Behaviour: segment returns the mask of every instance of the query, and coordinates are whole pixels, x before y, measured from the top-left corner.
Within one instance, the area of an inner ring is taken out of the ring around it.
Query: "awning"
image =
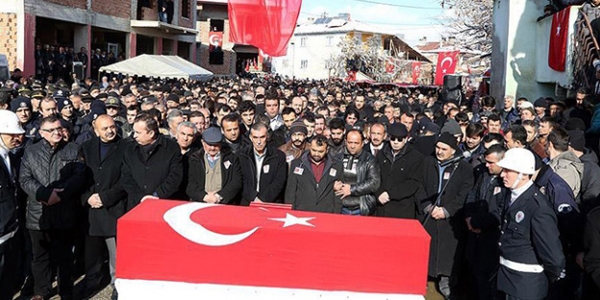
[[[251,45],[237,44],[235,44],[232,50],[237,53],[241,53],[258,54],[259,52],[258,48],[255,47]]]
[[[213,78],[213,73],[180,57],[176,56],[150,55],[145,54],[109,65],[101,67],[99,71],[118,74],[143,76],[159,78],[184,79],[192,79],[196,80],[207,81]]]

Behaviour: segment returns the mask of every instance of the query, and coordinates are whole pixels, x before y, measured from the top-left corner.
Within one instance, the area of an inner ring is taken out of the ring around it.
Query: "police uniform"
[[[562,250],[557,227],[557,218],[545,195],[540,192],[537,187],[531,182],[526,185],[526,190],[511,203],[511,193],[507,197],[502,219],[501,233],[499,245],[500,253],[500,264],[497,289],[507,294],[507,299],[543,299],[547,294],[549,283],[559,279],[565,266],[565,260]]]

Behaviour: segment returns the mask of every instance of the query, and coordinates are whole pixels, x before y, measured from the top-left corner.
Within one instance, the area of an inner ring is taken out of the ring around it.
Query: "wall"
[[[52,3],[63,5],[75,8],[86,9],[87,7],[87,0],[44,0],[51,3]]]
[[[115,0],[92,0],[92,11],[99,13],[117,17],[129,19],[131,14],[131,1]],[[76,1],[74,0],[68,0],[68,1]],[[67,1],[67,0],[62,0],[63,1]]]
[[[9,68],[11,72],[17,67],[18,50],[17,43],[17,13],[0,13],[0,35],[3,39],[0,39],[0,54],[6,55],[9,63]]]
[[[202,9],[208,9],[208,11],[201,10],[198,23],[196,28],[200,31],[197,37],[198,46],[197,53],[197,64],[206,69],[212,72],[216,75],[230,75],[235,74],[236,54],[231,50],[235,44],[229,41],[229,21],[226,14],[227,8],[226,6],[205,5]],[[210,18],[219,19],[224,19],[223,44],[224,60],[222,65],[215,65],[209,64],[209,56],[208,41],[210,29]],[[225,11],[225,15],[223,15],[223,11]]]
[[[295,76],[296,78],[325,79],[329,77],[329,71],[326,65],[327,61],[330,57],[340,55],[339,43],[346,34],[315,34],[313,35],[294,35],[288,45],[287,55],[282,57],[273,58],[273,65],[276,73],[286,76]],[[308,61],[308,67],[303,69],[301,65],[302,60]],[[306,46],[301,46],[301,40],[304,36],[306,39]],[[327,37],[333,37],[331,45],[327,45]]]
[[[539,97],[554,96],[554,84],[541,84],[536,81],[536,47],[547,47],[547,45],[536,45],[537,23],[536,19],[543,13],[543,7],[547,4],[547,0],[514,0],[508,1],[496,0],[494,4],[494,31],[492,53],[492,66],[491,93],[497,99],[501,99],[506,95],[518,97],[526,97],[533,101]],[[498,101],[500,106],[502,101]]]

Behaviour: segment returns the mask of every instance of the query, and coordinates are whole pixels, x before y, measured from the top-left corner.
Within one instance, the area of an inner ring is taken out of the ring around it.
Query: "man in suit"
[[[0,300],[13,299],[13,281],[15,277],[17,265],[17,251],[22,250],[16,248],[14,236],[18,229],[17,212],[17,202],[16,193],[17,187],[16,180],[17,176],[15,163],[10,154],[10,151],[20,146],[23,140],[23,135],[25,132],[19,124],[19,120],[16,114],[7,110],[0,110],[0,156],[1,160],[0,175],[0,276]]]
[[[114,287],[116,260],[116,231],[117,219],[125,213],[126,193],[120,182],[120,178],[123,158],[122,157],[125,144],[117,134],[117,128],[114,120],[106,114],[100,116],[93,122],[94,130],[96,137],[85,142],[81,147],[81,156],[86,166],[87,191],[83,194],[81,199],[84,205],[88,210],[88,229],[85,248],[86,274],[86,282],[89,291],[98,287],[93,285],[96,281],[90,279],[99,279],[99,273],[101,268],[104,249],[108,249],[109,264],[111,283]],[[116,299],[116,292],[113,292],[113,299]]]

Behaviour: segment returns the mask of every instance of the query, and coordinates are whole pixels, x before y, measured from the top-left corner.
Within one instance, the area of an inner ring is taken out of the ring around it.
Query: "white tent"
[[[178,56],[150,55],[144,54],[126,60],[109,65],[101,67],[99,72],[118,73],[126,75],[133,75],[160,78],[164,78],[181,79],[179,78],[207,81],[213,78],[213,73]]]

